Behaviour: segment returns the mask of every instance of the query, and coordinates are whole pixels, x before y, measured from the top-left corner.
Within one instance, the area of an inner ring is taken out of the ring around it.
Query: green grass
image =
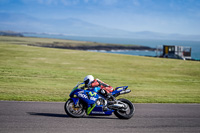
[[[142,57],[126,55],[109,54],[74,50],[68,50],[34,47],[25,45],[30,43],[63,41],[66,42],[66,40],[34,38],[8,37],[0,37],[0,100],[34,101],[63,101],[67,99],[70,92],[77,82],[82,80],[86,75],[91,74],[96,78],[98,78],[114,87],[128,85],[132,92],[128,94],[120,96],[128,99],[135,103],[200,103],[200,62],[166,59],[147,57]],[[17,44],[24,44],[22,45],[15,45]]]

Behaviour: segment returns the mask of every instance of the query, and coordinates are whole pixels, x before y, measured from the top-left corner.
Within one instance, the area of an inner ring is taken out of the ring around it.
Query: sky
[[[91,23],[109,28],[118,29],[134,32],[144,31],[148,31],[164,33],[174,33],[190,35],[200,35],[200,0],[0,0],[0,13],[19,13],[29,15],[33,17],[45,19],[59,19],[76,18]]]

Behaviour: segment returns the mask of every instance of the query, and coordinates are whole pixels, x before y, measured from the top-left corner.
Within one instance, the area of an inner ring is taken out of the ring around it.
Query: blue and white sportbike
[[[108,95],[109,94],[102,94],[101,91],[100,87],[93,87],[95,88],[85,90],[80,87],[78,87],[85,83],[78,83],[73,89],[69,95],[70,97],[64,106],[65,111],[69,116],[79,118],[79,117],[83,117],[85,114],[90,115],[112,115],[113,111],[118,118],[123,119],[130,119],[134,114],[135,109],[134,106],[129,100],[125,99],[114,99],[118,96],[122,94],[130,93],[132,91],[128,89],[127,90],[128,86],[117,87],[113,92]]]

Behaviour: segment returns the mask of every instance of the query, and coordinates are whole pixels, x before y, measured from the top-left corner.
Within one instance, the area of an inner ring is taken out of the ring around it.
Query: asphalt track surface
[[[147,132],[158,133],[164,132],[165,133],[170,132],[175,132],[200,133],[200,104],[135,104],[136,111],[134,115],[131,119],[127,120],[119,120],[115,115],[109,116],[86,116],[82,118],[72,118],[66,115],[64,109],[64,103],[35,102],[20,102],[4,101],[0,101],[0,133],[39,133],[97,133],[143,133]]]

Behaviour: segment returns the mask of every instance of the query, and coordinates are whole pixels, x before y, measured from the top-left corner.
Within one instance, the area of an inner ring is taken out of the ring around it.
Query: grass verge
[[[114,87],[128,85],[132,92],[128,94],[119,97],[127,98],[135,103],[200,103],[200,62],[166,59],[133,56],[91,52],[74,50],[69,50],[45,48],[26,46],[30,42],[40,42],[63,41],[67,40],[33,38],[7,37],[0,37],[0,100],[32,101],[63,101],[67,99],[70,92],[77,82],[82,80],[86,75],[91,74],[96,78],[98,78]],[[24,44],[22,45],[15,45],[17,44]]]

